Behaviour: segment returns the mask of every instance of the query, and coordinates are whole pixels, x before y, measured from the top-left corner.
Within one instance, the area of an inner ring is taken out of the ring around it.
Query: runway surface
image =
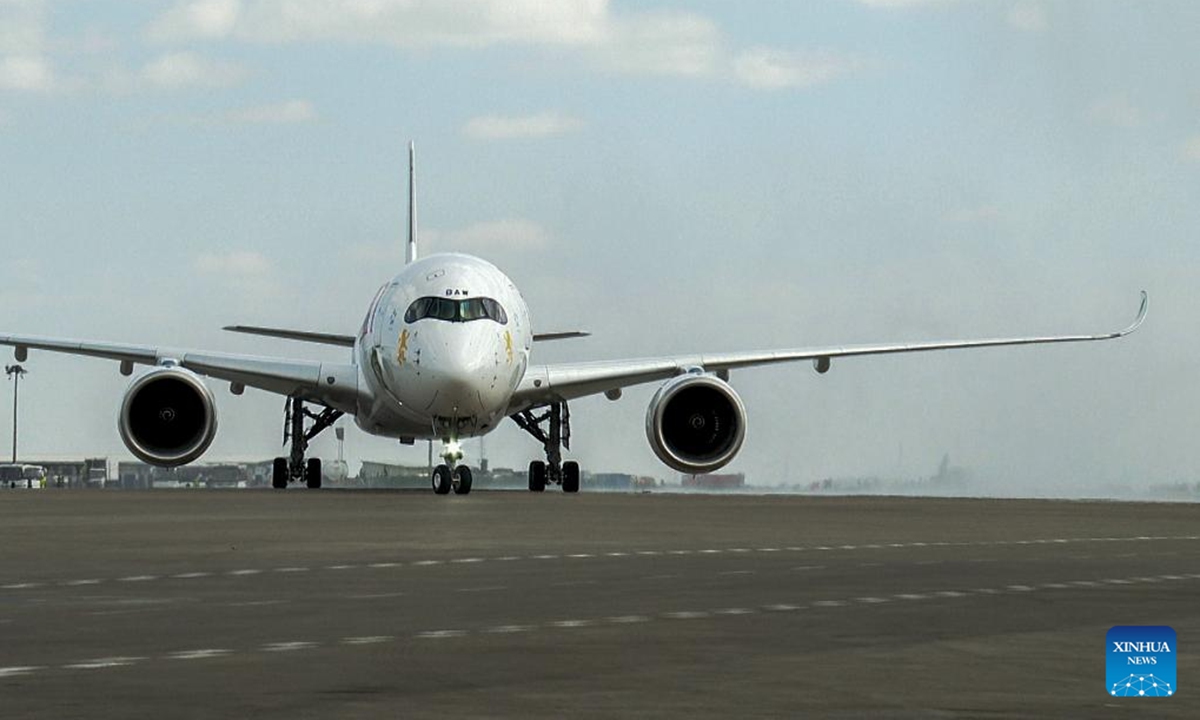
[[[1200,505],[930,499],[494,493],[442,498],[425,493],[284,491],[0,492],[0,717],[11,718],[827,717],[850,718],[1199,717],[1200,693]],[[1113,699],[1104,691],[1105,632],[1118,624],[1169,624],[1178,632],[1178,694],[1170,698]]]

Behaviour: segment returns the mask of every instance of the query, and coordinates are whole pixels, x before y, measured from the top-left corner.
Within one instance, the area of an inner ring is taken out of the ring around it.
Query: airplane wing
[[[1025,337],[850,346],[729,353],[531,366],[514,396],[509,408],[510,414],[541,404],[574,399],[594,394],[614,392],[626,387],[663,380],[697,369],[711,373],[721,373],[736,369],[811,359],[820,373],[826,371],[832,358],[970,348],[1097,341],[1119,338],[1134,332],[1144,321],[1148,307],[1148,294],[1143,290],[1138,315],[1131,325],[1120,331],[1098,334]]]
[[[24,361],[30,349],[102,358],[121,362],[123,374],[129,374],[134,364],[152,366],[172,363],[202,375],[241,386],[252,387],[287,396],[298,396],[310,401],[350,412],[356,409],[358,369],[355,365],[159,348],[148,346],[93,342],[32,336],[0,334],[0,345],[15,346],[17,361]]]

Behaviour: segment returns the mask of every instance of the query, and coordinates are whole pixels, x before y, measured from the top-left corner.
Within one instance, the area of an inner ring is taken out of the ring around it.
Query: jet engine
[[[746,413],[742,402],[732,387],[713,375],[690,374],[677,377],[664,384],[652,398],[647,412],[646,429],[649,442],[656,455],[668,466],[683,473],[698,474],[715,471],[729,463],[739,451],[745,436]]]
[[[165,367],[152,370],[134,380],[126,392],[119,414],[118,425],[123,442],[133,454],[150,465],[173,467],[191,462],[204,453],[214,438],[217,426],[215,403],[211,391],[195,373],[176,367]]]

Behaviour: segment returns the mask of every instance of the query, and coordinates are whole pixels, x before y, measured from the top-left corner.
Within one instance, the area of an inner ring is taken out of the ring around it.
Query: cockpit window
[[[453,299],[429,296],[420,298],[413,302],[405,313],[404,322],[411,323],[427,318],[451,322],[467,322],[488,319],[503,325],[509,322],[506,313],[498,302],[490,298]]]

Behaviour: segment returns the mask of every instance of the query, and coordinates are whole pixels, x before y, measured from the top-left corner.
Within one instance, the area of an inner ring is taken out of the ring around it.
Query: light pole
[[[22,376],[28,373],[20,364],[15,364],[10,366],[5,366],[5,372],[14,381],[13,412],[13,429],[12,452],[12,463],[15,464],[17,460],[17,442],[18,398],[19,382]]]

